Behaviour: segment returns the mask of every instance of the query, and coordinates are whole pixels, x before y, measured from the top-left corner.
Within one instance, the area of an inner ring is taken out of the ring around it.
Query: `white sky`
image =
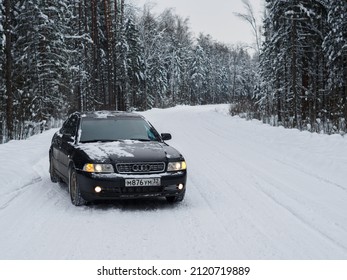
[[[255,41],[250,25],[234,15],[235,12],[240,13],[245,13],[245,9],[241,0],[156,0],[131,0],[136,6],[141,7],[146,3],[156,3],[152,10],[158,14],[167,8],[174,8],[176,13],[184,18],[188,17],[190,21],[190,25],[193,35],[197,36],[200,32],[211,35],[213,39],[224,43],[231,44],[243,43],[247,45],[253,45]],[[259,20],[260,25],[263,14],[264,0],[250,0],[250,2],[253,7],[255,13]]]

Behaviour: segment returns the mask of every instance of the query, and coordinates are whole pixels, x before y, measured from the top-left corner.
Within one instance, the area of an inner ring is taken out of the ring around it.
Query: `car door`
[[[61,168],[60,155],[60,151],[62,140],[62,136],[61,132],[63,128],[61,128],[53,137],[52,141],[51,152],[51,165],[52,163],[57,173],[61,174]],[[64,128],[64,124],[65,124],[64,122],[63,126]]]
[[[62,138],[61,145],[59,151],[59,160],[61,164],[60,167],[60,172],[63,177],[67,180],[68,178],[68,170],[71,156],[75,148],[74,147],[75,144],[79,121],[79,116],[75,114],[70,116],[70,117],[67,121],[61,132],[62,134]]]

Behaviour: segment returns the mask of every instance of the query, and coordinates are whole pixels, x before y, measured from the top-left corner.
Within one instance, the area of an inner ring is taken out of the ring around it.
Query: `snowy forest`
[[[260,88],[256,96],[258,107],[257,112],[264,121],[277,125],[316,132],[335,133],[346,134],[347,103],[347,1],[335,0],[311,0],[301,1],[297,0],[277,1],[266,0],[266,14],[263,24],[264,36],[259,65],[260,73]]]
[[[254,52],[249,52],[247,46],[231,45],[216,41],[210,35],[200,34],[194,38],[190,29],[189,20],[178,15],[170,8],[159,14],[154,13],[150,5],[140,8],[124,0],[0,0],[0,144],[13,139],[22,139],[51,126],[73,111],[106,110],[145,110],[156,107],[163,108],[180,104],[193,105],[217,103],[231,103],[231,113],[260,119],[267,123],[316,132],[333,133],[346,133],[347,110],[347,2],[338,0],[287,0],[266,0],[261,36],[256,36],[257,46]],[[246,10],[242,17],[247,20],[252,13],[251,9]],[[252,30],[258,35],[259,28]],[[227,27],[232,32],[233,26]]]

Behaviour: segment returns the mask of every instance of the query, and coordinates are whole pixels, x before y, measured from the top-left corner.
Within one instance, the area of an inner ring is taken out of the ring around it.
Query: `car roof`
[[[81,112],[79,113],[81,118],[101,119],[102,118],[142,118],[144,117],[139,114],[131,112],[119,111],[110,111],[102,110],[100,111],[95,111]]]

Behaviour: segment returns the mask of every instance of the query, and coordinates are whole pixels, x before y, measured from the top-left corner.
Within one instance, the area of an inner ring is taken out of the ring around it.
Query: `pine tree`
[[[128,49],[126,50],[127,64],[127,71],[128,75],[127,78],[127,82],[129,86],[128,91],[129,89],[129,106],[142,109],[142,85],[144,78],[144,74],[143,51],[141,47],[139,32],[138,28],[133,18],[133,15],[130,15],[126,23],[125,30],[125,37],[128,44]]]
[[[4,52],[5,63],[4,64],[4,70],[3,70],[5,78],[5,92],[4,97],[6,106],[5,110],[6,114],[5,119],[6,117],[6,124],[5,141],[11,140],[15,138],[14,128],[13,109],[13,95],[12,74],[13,68],[12,70],[13,64],[12,49],[13,15],[13,8],[14,4],[13,1],[8,0],[4,0],[4,7],[3,24],[5,41]]]
[[[327,106],[330,106],[333,115],[331,117],[335,115],[339,118],[339,125],[340,130],[346,131],[347,109],[347,33],[347,2],[345,1],[332,0],[328,2],[328,22],[329,30],[323,45],[326,56],[328,70],[328,76],[329,100]]]
[[[165,59],[166,46],[164,38],[163,30],[160,30],[158,21],[155,19],[153,14],[147,9],[145,9],[140,20],[140,34],[143,52],[144,72],[144,85],[143,89],[144,95],[144,108],[162,107],[165,94],[168,87],[166,74]]]
[[[71,79],[72,87],[73,93],[67,97],[72,111],[76,110],[83,111],[92,110],[94,107],[94,98],[91,84],[92,54],[92,41],[90,31],[90,21],[91,17],[90,12],[91,8],[90,1],[82,0],[77,0],[69,5],[72,15],[67,18],[67,24],[70,28],[69,33],[65,35],[66,41],[68,46],[71,51],[70,59]]]
[[[203,90],[205,82],[206,82],[207,70],[205,67],[207,58],[206,59],[206,54],[203,48],[198,44],[195,48],[190,67],[190,90],[189,103],[194,105],[203,103],[202,102],[202,98],[201,94]]]
[[[4,94],[5,96],[4,77],[4,62],[5,64],[4,57],[4,45],[5,43],[3,39],[4,35],[4,31],[3,22],[4,18],[3,11],[4,11],[3,0],[0,0],[0,144],[4,142],[5,138],[5,122],[6,118],[5,111],[5,101]]]
[[[269,117],[275,117],[273,123],[280,124],[290,127],[296,127],[304,129],[311,129],[320,113],[320,106],[317,102],[324,93],[325,88],[324,61],[322,46],[325,31],[326,13],[326,7],[319,1],[314,0],[303,2],[295,0],[291,1],[285,1],[267,0],[267,16],[264,23],[265,33],[265,41],[260,60],[262,80],[260,96],[262,111]]]
[[[66,98],[70,93],[70,51],[67,47],[65,37],[68,33],[68,29],[65,18],[70,15],[68,7],[64,1],[60,1],[59,4],[54,1],[45,1],[29,0],[24,2],[20,9],[16,20],[17,24],[15,32],[16,39],[13,45],[13,52],[16,59],[14,75],[14,80],[16,91],[16,97],[18,104],[16,107],[16,115],[20,125],[24,125],[25,121],[41,122],[47,120],[51,117],[60,117],[66,113],[69,108],[65,108]],[[19,133],[21,138],[25,132],[25,127],[20,129]]]

